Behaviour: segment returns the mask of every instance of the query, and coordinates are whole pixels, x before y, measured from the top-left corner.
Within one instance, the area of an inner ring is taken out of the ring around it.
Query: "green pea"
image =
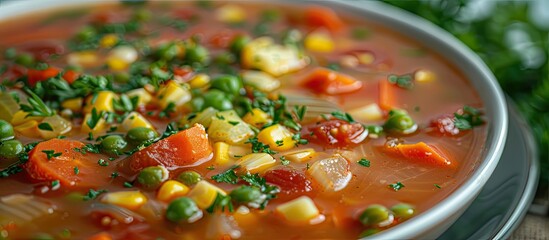
[[[174,43],[169,43],[162,45],[158,48],[157,53],[158,57],[159,57],[164,60],[169,60],[174,59],[177,55],[179,51],[179,50],[178,46]]]
[[[229,110],[233,108],[232,102],[228,99],[227,95],[223,92],[215,89],[213,89],[208,91],[208,92],[204,94],[204,104],[203,108],[212,107],[216,109],[221,111],[225,110]]]
[[[415,214],[415,210],[414,207],[408,204],[403,203],[399,203],[390,208],[392,209],[391,210],[397,218],[407,219],[411,217]]]
[[[202,46],[198,45],[188,47],[185,52],[185,60],[191,63],[195,63],[206,64],[209,62],[209,53],[207,49]]]
[[[203,97],[193,97],[192,101],[191,99],[191,104],[194,111],[199,112],[205,109],[205,101]]]
[[[413,133],[417,129],[417,125],[413,120],[408,114],[406,111],[402,110],[394,109],[389,112],[389,117],[383,126],[384,129],[391,131],[395,131],[406,134]]]
[[[240,187],[233,190],[230,194],[231,198],[237,202],[242,203],[246,203],[256,201],[260,199],[261,198],[261,194],[260,190],[254,187],[244,185]]]
[[[79,40],[83,41],[87,41],[90,40],[96,36],[97,34],[94,28],[90,26],[86,26],[79,31],[76,36]]]
[[[175,222],[188,221],[193,218],[200,215],[201,213],[195,202],[191,199],[186,197],[182,197],[174,200],[169,204],[166,213],[166,218],[170,221]]]
[[[375,204],[373,204],[366,208],[359,217],[360,222],[367,226],[375,225],[380,223],[388,219],[389,217],[389,210],[385,207],[381,205]]]
[[[142,185],[148,188],[156,187],[157,186],[168,179],[169,175],[169,173],[165,167],[161,166],[150,166],[152,167],[147,167],[142,170],[141,171],[138,175],[137,177],[137,181]]]
[[[131,77],[129,73],[125,72],[118,72],[113,75],[114,81],[118,83],[127,83],[129,82]]]
[[[198,172],[190,170],[191,171],[186,171],[181,173],[177,178],[177,180],[183,183],[188,186],[191,186],[197,183],[202,180],[202,177]]]
[[[22,53],[15,58],[15,62],[20,65],[28,67],[32,66],[34,64],[35,60],[33,55],[26,53]]]
[[[221,65],[226,65],[234,63],[236,61],[235,57],[232,53],[226,52],[220,54],[215,57],[214,62]]]
[[[0,141],[8,140],[13,138],[15,136],[14,134],[14,130],[12,125],[6,121],[0,119]]]
[[[247,44],[250,42],[250,38],[248,36],[244,35],[239,35],[234,38],[230,44],[229,48],[231,49],[229,50],[237,56],[240,56],[241,53],[246,44]]]
[[[222,75],[212,79],[211,84],[211,88],[220,90],[228,94],[233,95],[238,95],[243,87],[242,81],[236,76],[230,75]]]
[[[13,158],[17,157],[19,153],[23,152],[24,148],[23,144],[20,141],[16,140],[6,140],[8,141],[4,141],[0,142],[0,156],[4,158]]]
[[[126,136],[127,141],[135,145],[139,145],[145,142],[153,139],[157,137],[157,132],[149,128],[143,127],[137,127],[129,130]]]
[[[108,153],[117,154],[121,154],[124,148],[126,147],[127,143],[121,136],[117,135],[110,135],[105,138],[101,141],[101,145],[102,149],[106,151]]]

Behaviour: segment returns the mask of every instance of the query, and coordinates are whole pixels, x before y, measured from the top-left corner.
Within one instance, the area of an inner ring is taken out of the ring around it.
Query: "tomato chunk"
[[[72,84],[80,75],[81,74],[73,70],[68,70],[66,71],[65,71],[62,77],[62,78],[70,84]]]
[[[413,161],[430,165],[439,166],[455,167],[456,164],[451,161],[440,149],[433,145],[422,142],[411,144],[405,144],[401,143],[387,144],[383,147],[385,153],[387,153],[395,157],[408,159]]]
[[[461,131],[455,126],[454,120],[454,116],[449,114],[441,116],[440,117],[431,121],[430,125],[433,129],[432,133],[437,133],[443,135],[451,136],[455,136],[460,135]]]
[[[184,166],[191,166],[199,162],[211,159],[212,155],[212,151],[205,128],[199,124],[195,124],[193,127],[177,133],[159,141],[135,153],[128,158],[129,164],[129,168],[133,171],[138,171],[146,167],[161,165],[169,169],[173,169]]]
[[[306,9],[305,14],[305,20],[307,24],[312,27],[324,27],[332,32],[336,32],[344,28],[345,24],[337,15],[334,11],[329,8],[320,6],[311,6]]]
[[[353,92],[359,90],[362,86],[363,83],[348,75],[337,72],[324,68],[316,68],[308,77],[303,81],[302,86],[311,90],[316,93],[326,94],[331,95],[335,95]]]
[[[43,81],[56,76],[60,73],[60,69],[54,67],[50,67],[44,70],[29,69],[27,73],[27,77],[28,83],[32,86],[36,85],[37,82]]]
[[[327,147],[345,147],[353,144],[357,144],[363,141],[367,136],[368,132],[361,123],[350,123],[346,121],[338,119],[333,119],[317,123],[313,125],[308,127],[303,131],[302,136],[308,140],[322,144]]]
[[[275,185],[279,187],[281,191],[276,198],[285,199],[292,199],[298,196],[306,195],[311,196],[313,193],[313,189],[312,182],[306,177],[304,173],[298,170],[287,167],[267,171],[264,176],[267,182]]]
[[[108,159],[104,155],[87,152],[85,154],[74,149],[80,149],[86,145],[81,142],[73,140],[57,139],[55,138],[50,140],[39,143],[29,154],[29,160],[23,166],[31,178],[41,181],[51,181],[58,180],[63,187],[67,187],[76,188],[74,187],[87,188],[101,186],[108,184],[110,180],[110,172],[104,167],[98,164],[99,159]]]

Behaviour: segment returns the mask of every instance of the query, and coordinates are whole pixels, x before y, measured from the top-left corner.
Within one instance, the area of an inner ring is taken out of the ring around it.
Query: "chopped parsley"
[[[358,161],[356,162],[362,166],[366,167],[370,167],[370,161],[364,158],[362,158]]]
[[[468,106],[464,106],[462,110],[455,113],[454,114],[454,123],[457,128],[461,130],[465,130],[472,129],[473,127],[482,125],[485,122],[482,118],[482,112],[479,110],[475,108]]]
[[[88,193],[83,197],[83,200],[86,201],[93,200],[95,199],[100,195],[107,192],[107,190],[99,190],[89,189]]]
[[[273,155],[278,153],[270,149],[269,145],[267,145],[261,142],[256,138],[258,137],[254,137],[249,139],[244,143],[249,143],[252,145],[252,149],[251,147],[253,153],[261,153],[259,152],[267,153]]]
[[[228,123],[234,126],[238,125],[240,122],[238,121],[228,121]]]
[[[58,180],[53,180],[51,183],[51,187],[54,188],[55,188],[59,187],[60,183],[60,181]]]
[[[78,175],[80,171],[78,167],[79,166],[75,166],[73,169],[73,170],[76,176],[77,175]]]
[[[289,165],[290,163],[289,159],[288,161],[284,156],[281,156],[280,159],[282,165]]]
[[[112,172],[110,176],[112,177],[110,178],[115,178],[119,176],[119,173],[117,172]]]
[[[434,184],[435,187],[439,189],[441,189],[441,186],[437,184]]]
[[[247,174],[240,177],[240,178],[248,183],[252,186],[258,187],[263,194],[265,194],[265,200],[262,200],[264,201],[260,203],[260,209],[264,209],[266,205],[267,205],[269,200],[276,198],[276,194],[280,193],[280,189],[276,186],[267,184],[265,178],[260,177],[257,173],[253,174],[247,173]]]
[[[108,161],[107,161],[103,159],[99,159],[98,162],[99,165],[105,167],[109,165]]]
[[[350,123],[354,123],[355,121],[352,116],[348,113],[345,113],[340,111],[336,111],[331,113],[332,116],[338,119],[346,121]]]
[[[395,191],[398,191],[402,189],[404,187],[405,187],[401,182],[397,182],[389,185],[387,186]]]
[[[103,112],[98,113],[96,108],[94,107],[91,112],[91,115],[86,122],[87,126],[91,129],[94,129],[102,118],[103,116]]]
[[[237,184],[238,182],[238,177],[235,172],[234,170],[239,168],[240,166],[238,165],[234,165],[236,166],[233,166],[226,171],[216,175],[212,176],[211,179],[219,183],[224,182],[224,183]]]
[[[303,105],[304,106],[294,106],[294,110],[299,121],[302,121],[304,117],[307,110],[307,106]]]
[[[133,184],[130,182],[124,182],[123,185],[125,188],[129,188],[133,187]]]
[[[49,131],[53,131],[53,130],[52,126],[49,123],[43,122],[39,124],[38,127],[40,130]]]
[[[57,152],[57,153],[53,150],[42,150],[42,152],[46,154],[47,159],[49,160],[54,157],[58,157],[62,155],[62,153],[61,152]]]
[[[229,212],[233,212],[235,210],[231,201],[231,197],[228,195],[224,195],[218,192],[214,201],[206,210],[209,213],[213,213],[217,210],[221,210],[221,212],[225,212],[226,207]]]
[[[26,116],[32,116],[45,117],[54,116],[55,112],[48,106],[42,101],[42,99],[31,90],[25,86],[24,91],[30,96],[27,100],[29,104],[29,105],[24,104],[20,104],[20,109],[29,114]]]
[[[395,85],[401,88],[406,89],[412,89],[414,86],[414,79],[412,74],[406,74],[402,75],[390,74],[387,78],[388,82]]]

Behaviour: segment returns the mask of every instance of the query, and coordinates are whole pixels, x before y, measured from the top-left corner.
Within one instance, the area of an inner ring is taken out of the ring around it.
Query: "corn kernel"
[[[191,88],[201,88],[207,86],[210,82],[210,77],[206,74],[196,74],[189,82]]]
[[[289,222],[294,223],[307,223],[316,218],[321,214],[318,209],[310,197],[304,196],[300,197],[280,205],[276,207],[276,212],[280,214],[283,218]]]
[[[183,87],[175,81],[170,81],[160,88],[156,97],[161,108],[164,109],[171,103],[175,104],[175,107],[179,107],[191,100],[191,93],[187,89]]]
[[[312,159],[316,153],[316,151],[315,150],[311,148],[306,148],[308,149],[300,149],[289,152],[287,152],[283,153],[283,156],[287,159],[294,162],[305,162]]]
[[[126,94],[129,98],[138,97],[138,100],[137,105],[142,106],[147,104],[152,100],[152,96],[148,91],[143,88],[137,88],[139,89],[134,89],[127,92]]]
[[[288,129],[281,125],[277,124],[266,128],[262,130],[257,136],[259,141],[265,144],[269,145],[270,149],[277,151],[286,151],[291,149],[295,147],[295,141],[292,139],[293,135]]]
[[[225,23],[237,23],[241,22],[245,20],[246,14],[245,10],[241,7],[237,6],[238,5],[227,4],[217,9],[216,15],[218,20]]]
[[[132,210],[137,210],[147,202],[147,199],[145,195],[139,191],[122,191],[120,192],[114,192],[105,194],[101,201],[101,202],[115,205],[126,208]]]
[[[414,80],[418,82],[428,82],[432,81],[436,79],[436,76],[434,72],[427,70],[419,70],[414,73]]]
[[[224,165],[228,163],[230,159],[229,152],[229,144],[228,144],[224,142],[216,142],[214,145],[214,156],[213,158],[215,163],[219,165]]]
[[[75,52],[68,55],[67,60],[68,64],[70,65],[87,68],[88,67],[92,67],[96,66],[100,63],[98,57],[96,53],[92,51],[85,51],[81,52]]]
[[[96,109],[98,113],[102,111],[109,112],[114,112],[114,110],[113,101],[118,98],[116,94],[114,92],[110,91],[101,91],[88,97],[86,101],[86,105],[84,108],[84,113],[90,113],[94,107]]]
[[[239,165],[243,167],[243,169],[251,173],[258,173],[271,167],[276,164],[276,160],[270,155],[266,153],[252,153],[242,157],[239,161]]]
[[[260,127],[271,122],[271,119],[269,115],[260,109],[258,108],[254,108],[243,117],[243,120],[247,123],[251,125],[259,128]]]
[[[138,127],[143,127],[153,129],[155,128],[152,125],[147,119],[137,112],[130,112],[132,113],[128,114],[121,124],[121,130],[124,131],[128,131],[131,129]]]
[[[173,180],[169,180],[162,184],[157,193],[157,199],[163,202],[167,203],[174,199],[185,195],[189,192],[189,188],[183,184],[177,181]]]
[[[40,137],[39,136],[38,129],[38,122],[35,120],[30,120],[16,126],[14,126],[14,130],[19,133],[27,137],[36,138]]]
[[[71,98],[73,99],[68,99],[62,102],[61,105],[64,109],[69,109],[74,112],[79,112],[82,108],[83,103],[83,99],[81,98]]]
[[[329,33],[328,33],[324,31],[316,31],[307,35],[307,36],[304,40],[304,45],[308,50],[318,52],[330,52],[334,50],[335,45],[333,40]]]
[[[208,208],[214,201],[218,193],[223,195],[227,195],[223,190],[217,187],[206,181],[202,180],[196,184],[194,188],[188,193],[188,197],[192,199],[196,203],[199,208],[204,209]]]
[[[93,128],[90,128],[89,124],[88,126],[88,121],[91,119],[92,115],[93,114],[89,113],[85,115],[85,116],[82,123],[81,132],[86,133],[86,134],[91,132],[93,135],[97,136],[98,134],[103,132],[106,131],[107,125],[108,125],[106,122],[104,118],[100,118],[100,119]]]
[[[40,122],[41,121],[45,118],[44,117],[40,117],[28,116],[29,113],[19,110],[13,116],[11,122],[12,125],[15,126],[20,125],[27,122],[32,121]]]
[[[117,57],[110,57],[107,61],[107,65],[109,68],[110,69],[114,71],[120,71],[124,70],[128,68],[129,64],[122,59]]]
[[[372,103],[365,106],[350,110],[348,113],[354,118],[359,119],[365,121],[378,121],[383,120],[383,113],[380,107],[376,103]]]
[[[118,37],[114,34],[108,34],[104,36],[103,36],[100,41],[100,46],[104,48],[108,48],[112,47],[119,41]]]

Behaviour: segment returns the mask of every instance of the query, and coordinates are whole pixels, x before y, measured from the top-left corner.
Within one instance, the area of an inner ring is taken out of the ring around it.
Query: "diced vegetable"
[[[229,163],[230,159],[231,159],[229,155],[229,144],[228,144],[224,142],[216,142],[214,145],[214,158],[213,156],[214,162],[218,165],[224,165],[228,163]]]
[[[351,179],[353,174],[350,171],[350,165],[346,159],[339,155],[335,155],[325,159],[319,160],[312,164],[309,169],[308,172],[320,186],[329,191],[339,191],[345,188]]]
[[[200,74],[195,75],[189,82],[191,88],[200,88],[205,87],[209,84],[211,79],[210,78],[207,74],[200,73]]]
[[[13,124],[13,126],[17,126],[27,122],[32,121],[41,122],[44,118],[45,117],[33,116],[27,116],[30,114],[24,111],[20,110],[14,113],[12,120],[11,118],[11,124]]]
[[[90,127],[89,123],[94,122],[90,120],[94,119],[93,118],[93,114],[91,113],[87,113],[83,119],[81,131],[84,133],[91,133],[96,136],[106,131],[108,126],[107,122],[105,121],[104,117],[100,116],[95,124],[95,126]]]
[[[241,7],[237,5],[232,4],[228,4],[218,8],[216,11],[216,16],[217,20],[226,23],[239,23],[245,20],[246,16],[246,11]]]
[[[239,203],[247,203],[257,201],[261,201],[262,195],[260,190],[255,187],[249,186],[244,185],[235,189],[230,193],[231,199]]]
[[[230,96],[234,96],[239,94],[243,86],[241,79],[238,77],[233,75],[229,75],[225,74],[226,75],[221,75],[216,77],[211,80],[211,84],[210,88],[215,89],[217,89],[224,92],[225,93]]]
[[[293,134],[285,127],[279,124],[275,124],[264,129],[257,135],[259,141],[265,144],[269,145],[270,149],[277,151],[284,151],[289,150],[295,147],[296,143],[293,138]]]
[[[207,135],[203,126],[198,124],[197,124],[192,127],[177,133],[159,141],[133,154],[128,160],[130,169],[134,171],[138,171],[146,167],[161,165],[170,170],[178,167],[189,166],[208,159],[212,156],[212,149],[209,143]]]
[[[315,31],[310,33],[306,36],[304,40],[304,44],[305,48],[311,51],[318,52],[325,52],[323,53],[331,52],[335,49],[335,44],[330,34],[327,32],[321,30],[317,30]]]
[[[277,206],[276,211],[278,213],[287,221],[291,223],[310,223],[310,221],[320,216],[320,212],[314,203],[310,198],[306,196],[302,196],[286,203]]]
[[[253,69],[258,69],[274,76],[278,76],[304,68],[308,64],[300,55],[295,48],[275,44],[272,38],[268,37],[262,37],[251,41],[244,47],[241,56],[241,63],[244,68]]]
[[[36,138],[40,137],[40,136],[38,132],[38,122],[34,120],[30,120],[23,123],[14,127],[14,130],[18,133],[22,134],[22,135],[27,137]]]
[[[8,140],[14,138],[15,134],[13,126],[8,122],[0,119],[0,141]]]
[[[261,71],[250,70],[246,70],[241,73],[241,74],[244,84],[244,85],[248,85],[258,89],[259,90],[265,92],[270,92],[280,87],[280,81],[272,76]]]
[[[436,76],[434,72],[428,70],[424,70],[423,69],[416,71],[414,74],[414,80],[419,83],[428,82],[434,81],[436,78]]]
[[[126,91],[126,95],[131,99],[131,98],[136,97],[138,98],[137,105],[139,106],[143,106],[147,104],[152,101],[153,97],[152,96],[148,91],[143,88],[139,88],[131,90],[127,92]]]
[[[385,207],[381,205],[377,204],[373,204],[373,205],[368,206],[362,213],[359,217],[360,222],[364,225],[369,226],[374,226],[386,221],[390,218],[390,215],[389,210]]]
[[[40,123],[38,131],[40,135],[43,139],[50,139],[64,134],[69,132],[72,128],[72,124],[71,122],[56,114],[56,115],[49,117],[44,118],[44,120]],[[47,126],[44,128],[40,128],[40,126]]]
[[[218,193],[223,195],[227,194],[221,189],[204,180],[202,180],[196,184],[194,188],[188,193],[188,197],[196,202],[199,208],[204,209],[208,208],[214,201]]]
[[[16,224],[20,226],[27,224],[38,218],[45,217],[52,214],[56,208],[56,206],[52,202],[40,197],[24,194],[20,194],[18,193],[0,197],[0,225],[7,228],[9,225]]]
[[[92,51],[83,51],[81,52],[75,52],[68,54],[67,58],[67,62],[69,65],[87,68],[96,66],[100,64],[99,57],[98,57],[96,52]]]
[[[127,143],[122,136],[118,135],[110,135],[106,137],[101,141],[101,147],[104,152],[111,154],[120,155],[122,154],[124,149],[127,145]]]
[[[270,167],[274,166],[276,163],[275,159],[270,155],[266,153],[253,153],[242,157],[239,161],[238,166],[239,164],[242,168],[251,173],[257,173],[267,169]]]
[[[332,9],[326,7],[318,6],[309,6],[305,11],[305,20],[308,25],[312,27],[323,27],[333,32],[337,32],[344,28],[345,24],[337,15]]]
[[[0,119],[10,122],[11,122],[14,115],[19,109],[19,105],[7,91],[3,92],[0,92]]]
[[[355,119],[358,119],[364,121],[378,121],[382,120],[383,116],[383,113],[380,107],[375,103],[370,103],[372,104],[365,105],[365,106],[350,110],[348,113],[352,115]]]
[[[194,185],[200,181],[202,180],[202,176],[197,172],[196,171],[188,170],[189,171],[185,171],[178,175],[177,180],[188,186],[190,186]]]
[[[104,48],[110,48],[114,46],[119,40],[117,36],[114,34],[108,34],[104,36],[100,39],[100,46]]]
[[[81,98],[71,98],[73,99],[68,99],[62,102],[61,105],[64,109],[69,109],[74,112],[78,112],[81,111],[83,103],[83,99]]]
[[[403,203],[399,203],[390,208],[393,213],[394,213],[395,217],[402,219],[407,219],[411,217],[415,214],[415,210],[414,207],[408,204]]]
[[[147,198],[144,194],[139,191],[121,191],[119,192],[106,193],[101,199],[101,202],[115,205],[126,208],[132,210],[136,210],[143,206],[147,202]]]
[[[180,222],[184,221],[188,223],[194,222],[200,219],[203,215],[202,211],[198,208],[196,203],[191,199],[186,197],[182,197],[174,200],[169,204],[166,213],[166,218],[173,222]]]
[[[164,182],[157,192],[157,199],[163,202],[169,202],[176,198],[184,196],[189,192],[189,188],[183,184],[177,181],[173,180],[169,180],[165,182]]]
[[[127,133],[125,137],[126,139],[130,144],[137,145],[143,144],[145,142],[150,141],[157,137],[158,134],[153,129],[145,127],[137,127],[130,129]]]
[[[27,80],[29,84],[29,85],[33,86],[37,83],[41,81],[43,81],[56,76],[60,73],[61,70],[57,68],[53,67],[49,67],[43,70],[29,69],[27,72]]]
[[[208,107],[201,112],[199,113],[193,118],[187,121],[188,123],[192,125],[197,124],[197,123],[202,125],[207,128],[210,126],[212,120],[216,115],[219,111],[212,107]]]
[[[141,170],[138,175],[137,178],[137,182],[138,182],[143,186],[147,187],[148,188],[155,188],[165,181],[169,178],[169,173],[167,169],[162,166],[150,166],[152,167],[147,167]]]
[[[282,153],[285,158],[291,161],[296,162],[305,162],[310,160],[316,155],[316,151],[312,148],[307,148],[305,149],[300,149],[288,152],[286,152]]]
[[[331,120],[323,121],[315,124],[306,128],[305,129],[302,134],[303,137],[309,140],[318,142],[328,147],[345,147],[354,144],[358,144],[362,142],[367,136],[368,132],[361,123],[350,123],[346,121],[338,119],[333,119]]]
[[[22,143],[20,141],[12,139],[13,140],[9,140],[1,141],[0,144],[0,157],[3,158],[12,159],[17,157],[19,153],[23,152],[24,148]]]
[[[389,131],[397,132],[403,134],[410,134],[416,131],[418,127],[417,125],[405,110],[394,109],[389,112],[389,117],[383,126],[384,130]]]
[[[312,196],[316,194],[313,190],[313,184],[309,178],[305,175],[303,171],[291,168],[292,167],[282,167],[271,170],[268,170],[264,175],[265,180],[269,183],[276,185],[280,188],[280,192],[277,196],[278,199],[283,200],[287,200],[295,198],[303,195]]]
[[[438,149],[432,145],[429,145],[423,142],[419,142],[414,144],[399,144],[394,147],[400,152],[400,154],[405,158],[414,161],[433,165],[438,166],[444,166],[455,167],[455,164],[451,161]]]
[[[237,114],[234,110],[230,110],[217,113],[212,119],[208,132],[209,137],[215,142],[222,141],[226,142],[230,144],[240,144],[249,138],[254,135],[254,133],[247,123],[244,122]]]
[[[84,149],[88,149],[86,145],[78,141],[61,139],[54,138],[37,144],[29,154],[29,160],[23,166],[31,178],[42,181],[51,181],[58,180],[61,186],[69,188],[79,187],[81,188],[103,186],[108,185],[110,181],[110,177],[105,172],[104,168],[97,163],[101,159],[107,159],[102,155]],[[79,173],[75,174],[74,170],[75,166],[79,169]]]
[[[272,121],[271,116],[258,108],[254,108],[243,117],[243,120],[247,123],[257,128],[261,128],[263,125],[268,124]]]
[[[182,86],[175,81],[168,81],[165,85],[161,86],[156,96],[157,101],[160,107],[164,110],[170,103],[174,104],[176,108],[181,106],[191,100],[191,94],[188,89]]]
[[[335,95],[353,92],[359,90],[362,86],[362,82],[359,81],[351,76],[341,73],[325,68],[318,67],[309,74],[301,84],[304,87],[316,93],[319,93],[331,95]]]
[[[94,107],[98,112],[104,111],[107,112],[113,112],[114,110],[113,101],[119,97],[113,92],[111,91],[101,91],[97,93],[90,96],[86,99],[86,105],[84,108],[84,113],[90,113]]]
[[[135,128],[146,128],[154,130],[154,128],[150,122],[143,116],[137,112],[131,112],[125,117],[120,126],[122,131],[128,131]]]
[[[384,110],[390,110],[396,107],[397,101],[395,94],[395,92],[398,87],[391,83],[385,79],[384,79],[379,82],[379,106]]]

